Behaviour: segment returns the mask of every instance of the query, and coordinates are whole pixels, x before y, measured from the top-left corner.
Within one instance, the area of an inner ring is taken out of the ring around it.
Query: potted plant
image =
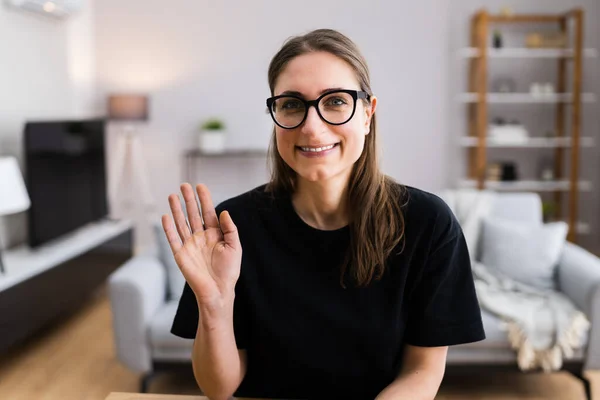
[[[224,122],[220,119],[216,118],[210,118],[202,123],[200,126],[200,139],[199,144],[202,151],[206,153],[221,153],[225,151],[225,140],[226,134]]]
[[[550,222],[554,220],[556,216],[556,213],[557,209],[556,204],[552,201],[543,201],[542,204],[542,209],[543,221],[546,222]]]

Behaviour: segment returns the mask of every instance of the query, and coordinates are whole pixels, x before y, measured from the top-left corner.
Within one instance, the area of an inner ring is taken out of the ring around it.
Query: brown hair
[[[384,273],[386,260],[395,248],[404,238],[404,218],[401,204],[406,192],[405,187],[399,184],[392,178],[382,173],[379,169],[376,124],[376,116],[372,115],[370,126],[370,133],[366,135],[364,151],[354,165],[349,182],[347,202],[350,218],[349,226],[351,235],[349,247],[341,267],[340,283],[344,286],[344,276],[348,271],[358,287],[366,286],[374,279],[380,279]],[[329,29],[318,29],[301,36],[289,38],[271,61],[268,72],[268,83],[273,96],[277,79],[288,63],[297,56],[311,52],[325,51],[347,62],[353,69],[362,90],[372,95],[368,68],[365,60],[356,46],[349,38],[337,31]],[[272,192],[279,191],[294,193],[297,175],[295,171],[286,164],[277,150],[276,136],[274,127],[269,150],[269,161],[271,173],[271,179],[267,186],[267,190]]]

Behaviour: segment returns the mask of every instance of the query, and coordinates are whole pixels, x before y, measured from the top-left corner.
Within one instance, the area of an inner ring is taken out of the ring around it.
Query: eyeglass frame
[[[357,101],[360,99],[365,99],[369,102],[371,95],[364,91],[347,89],[339,89],[325,92],[316,99],[312,100],[306,100],[299,96],[290,94],[287,94],[275,96],[266,99],[266,103],[269,113],[276,125],[284,129],[296,129],[304,123],[308,115],[309,107],[314,106],[320,118],[328,124],[336,126],[342,125],[348,123],[353,117],[355,113]],[[325,97],[334,93],[345,93],[350,94],[353,98],[353,109],[351,115],[345,122],[339,123],[333,123],[326,120],[321,113],[318,106],[319,102]],[[285,97],[290,97],[301,101],[305,107],[305,114],[303,118],[296,126],[288,127],[279,124],[273,114],[272,106],[275,101],[280,98],[284,98]]]

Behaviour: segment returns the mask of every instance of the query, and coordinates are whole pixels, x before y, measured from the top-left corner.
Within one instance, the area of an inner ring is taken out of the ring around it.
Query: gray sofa
[[[149,381],[156,373],[167,369],[180,368],[190,369],[190,358],[193,340],[183,339],[170,334],[170,328],[184,284],[184,280],[173,258],[160,223],[156,221],[154,225],[157,246],[155,253],[135,256],[124,264],[109,277],[109,294],[112,311],[117,357],[129,369],[143,374],[141,392],[147,391]],[[600,369],[600,258],[573,244],[567,242],[558,265],[558,287],[565,294],[587,315],[592,324],[586,347],[575,354],[573,359],[565,361],[564,368],[582,380],[590,399],[588,382],[581,373],[588,369]],[[487,337],[485,341],[452,347],[449,351],[447,360],[448,370],[456,369],[508,368],[516,369],[516,354],[511,348],[505,332],[500,329],[500,320],[483,310],[483,320]],[[494,216],[522,221],[541,221],[542,215],[541,200],[536,193],[499,193],[494,203],[492,212]]]

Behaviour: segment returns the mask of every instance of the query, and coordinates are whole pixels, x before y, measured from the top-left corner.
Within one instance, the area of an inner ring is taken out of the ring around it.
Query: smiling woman
[[[311,182],[318,185],[308,185],[311,191],[319,187],[319,182],[328,182],[328,186],[335,189],[326,193],[313,193],[312,199],[320,198],[332,204],[329,208],[326,204],[316,205],[310,209],[302,205],[302,197],[297,197],[295,206],[306,221],[313,226],[323,229],[335,229],[349,224],[349,215],[341,209],[336,212],[327,212],[327,208],[333,210],[345,195],[361,201],[347,192],[357,186],[347,185],[352,168],[363,152],[365,145],[376,141],[366,139],[371,127],[371,120],[375,124],[374,114],[378,100],[369,94],[370,88],[360,84],[352,64],[325,49],[314,49],[309,52],[303,51],[299,43],[290,42],[272,61],[269,72],[269,84],[274,95],[266,102],[276,124],[271,145],[271,159],[276,167],[273,176],[271,187],[295,192],[295,186]],[[378,171],[365,164],[364,172],[372,176],[363,188],[369,191],[382,190],[378,200],[384,204],[388,198],[385,187],[381,186],[383,176],[374,176],[368,173]],[[283,117],[290,113],[276,107],[280,100],[283,108],[289,103],[301,105],[293,120],[287,127],[277,121],[290,120]],[[377,163],[374,145],[372,152],[368,147],[364,154],[364,159]],[[399,242],[402,236],[401,220],[396,222],[398,232],[387,237]],[[367,82],[368,78],[367,68],[356,59],[356,64],[366,77],[360,80]],[[393,201],[392,206],[401,218],[400,203]],[[328,146],[335,147],[319,152],[313,150]],[[326,213],[319,216],[319,208]],[[307,192],[300,188],[299,194]],[[302,99],[316,99],[311,102]],[[367,157],[371,151],[374,157]]]
[[[380,171],[377,154],[376,110],[378,99],[371,90],[368,66],[354,43],[346,36],[336,30],[322,29],[289,39],[270,62],[268,77],[271,93],[266,103],[274,124],[270,149],[271,181],[214,207],[208,189],[203,184],[196,185],[200,210],[190,183],[180,185],[187,210],[187,220],[177,195],[169,196],[174,223],[168,215],[163,216],[163,228],[186,282],[171,330],[177,336],[195,339],[192,359],[197,383],[211,399],[228,399],[231,395],[263,398],[434,399],[444,375],[447,346],[481,340],[485,338],[464,235],[454,215],[439,197],[419,189],[403,185]]]

